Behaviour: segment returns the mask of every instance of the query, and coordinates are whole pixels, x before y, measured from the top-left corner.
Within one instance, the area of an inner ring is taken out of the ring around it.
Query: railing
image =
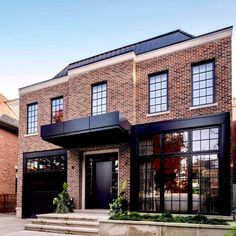
[[[16,203],[16,194],[0,194],[0,213],[9,212],[13,212],[15,211]]]

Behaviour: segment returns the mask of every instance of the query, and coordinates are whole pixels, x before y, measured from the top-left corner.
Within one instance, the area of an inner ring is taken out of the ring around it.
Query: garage
[[[49,213],[54,211],[54,208],[52,204],[54,198],[62,191],[63,183],[67,181],[67,158],[65,150],[50,151],[29,153],[24,153],[24,168],[23,185],[23,189],[22,214],[23,218],[35,218],[37,214]]]

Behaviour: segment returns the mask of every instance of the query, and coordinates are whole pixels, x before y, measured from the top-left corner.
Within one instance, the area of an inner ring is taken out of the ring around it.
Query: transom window
[[[29,104],[27,107],[27,134],[30,134],[37,133],[38,119],[38,103],[33,103],[35,104]]]
[[[197,65],[192,66],[192,105],[195,106],[213,103],[214,101],[214,69],[213,62],[207,62],[209,63],[204,63]]]
[[[58,98],[53,98],[51,101],[51,119],[52,123],[62,121],[63,117],[64,101],[63,97],[56,97]]]
[[[167,72],[166,72],[164,73],[163,73],[155,75],[151,75],[149,78],[149,113],[156,113],[164,111],[167,111],[168,108],[167,103],[167,84],[168,80],[167,77]]]
[[[100,83],[102,84],[97,84],[92,86],[92,115],[98,115],[106,113],[107,101],[107,83]]]
[[[64,170],[65,170],[66,166],[66,158],[62,155],[59,155],[55,156],[41,157],[33,158],[29,158],[26,160],[26,164],[25,169],[26,167],[26,172],[32,172],[45,171]]]
[[[218,139],[219,134],[219,130],[216,126],[216,128],[205,129],[193,130],[192,133],[192,140],[193,138],[192,145],[192,150],[195,151],[203,151],[214,150],[218,150],[219,146],[218,144],[219,138]]]

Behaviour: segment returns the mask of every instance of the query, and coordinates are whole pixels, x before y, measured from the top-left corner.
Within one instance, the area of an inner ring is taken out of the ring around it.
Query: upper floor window
[[[209,104],[214,102],[214,62],[206,62],[208,63],[203,63],[196,65],[192,66],[192,105],[195,106]]]
[[[63,120],[63,115],[64,101],[63,97],[56,97],[58,98],[53,98],[51,101],[51,119],[52,123],[57,122],[59,122]]]
[[[166,72],[155,75],[151,75],[149,78],[149,113],[156,113],[160,112],[167,111],[168,107],[167,102],[168,92],[167,85],[168,81],[168,77],[167,72]]]
[[[38,103],[33,103],[35,104],[29,104],[27,107],[27,134],[30,134],[37,133],[38,119]]]
[[[106,113],[107,99],[107,83],[100,83],[102,84],[97,84],[92,86],[92,115],[98,115]]]

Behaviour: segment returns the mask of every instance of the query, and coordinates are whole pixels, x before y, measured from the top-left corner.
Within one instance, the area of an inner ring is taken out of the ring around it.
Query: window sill
[[[154,113],[146,114],[146,117],[150,117],[163,115],[168,114],[171,112],[169,111],[166,111],[162,112]]]
[[[37,136],[39,134],[37,133],[33,133],[31,134],[25,134],[24,137],[26,137]]]
[[[198,109],[207,108],[211,107],[218,106],[218,103],[214,103],[210,104],[202,105],[190,107],[189,110],[193,110]]]

